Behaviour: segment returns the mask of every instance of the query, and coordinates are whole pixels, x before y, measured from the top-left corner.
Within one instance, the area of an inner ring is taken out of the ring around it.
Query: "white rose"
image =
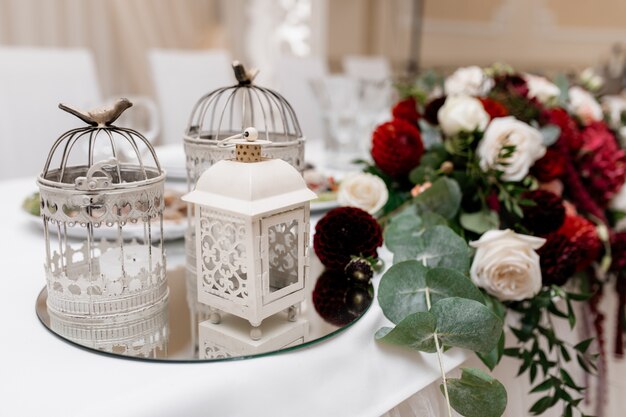
[[[444,104],[439,110],[437,115],[439,123],[445,135],[452,136],[462,131],[471,132],[475,130],[483,131],[489,122],[489,114],[485,111],[481,102],[476,98],[464,95],[448,96]]]
[[[356,173],[349,176],[342,180],[339,186],[337,199],[339,203],[344,206],[350,206],[359,208],[373,214],[380,210],[386,203],[388,199],[388,191],[384,182],[380,177],[367,173]]]
[[[506,181],[520,181],[525,178],[534,162],[545,155],[546,149],[540,132],[531,126],[512,117],[511,116],[494,119],[487,128],[477,148],[481,170],[487,171],[491,168],[503,171],[502,179]],[[500,158],[504,146],[515,146],[514,153],[505,159]]]
[[[448,96],[455,95],[469,95],[476,96],[485,95],[490,91],[494,84],[494,80],[486,76],[481,68],[477,66],[470,66],[468,67],[458,68],[455,72],[446,78],[444,82],[444,91]]]
[[[601,105],[604,111],[607,115],[609,124],[613,129],[617,130],[623,127],[622,124],[622,115],[626,110],[626,97],[619,95],[608,95],[602,97],[601,101]]]
[[[560,95],[560,91],[558,87],[547,79],[543,77],[530,74],[525,74],[524,76],[528,89],[528,96],[531,98],[535,98],[542,103],[548,103],[555,100]]]
[[[513,300],[517,301],[533,297],[542,289],[542,279],[539,256],[535,250],[540,248],[545,243],[546,239],[514,233],[511,229],[505,230],[491,230],[484,233],[478,241],[470,242],[471,246],[477,249],[472,264],[470,274],[473,282],[501,301]]]
[[[603,114],[601,106],[589,92],[578,86],[574,86],[569,89],[569,110],[580,118],[584,124],[589,124],[590,122],[602,120]]]

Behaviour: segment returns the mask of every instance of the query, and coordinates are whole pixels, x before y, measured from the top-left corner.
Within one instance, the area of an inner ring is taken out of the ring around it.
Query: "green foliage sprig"
[[[463,369],[461,378],[455,379],[446,377],[442,356],[445,348],[458,347],[487,354],[497,348],[502,338],[503,320],[491,309],[482,293],[467,276],[470,262],[470,250],[466,242],[446,224],[457,215],[461,200],[460,188],[455,181],[444,177],[434,182],[432,187],[414,199],[410,209],[395,216],[385,230],[385,243],[394,254],[394,264],[382,277],[378,291],[378,301],[386,317],[394,323],[395,327],[382,327],[375,336],[381,342],[404,346],[423,352],[436,353],[442,376],[441,388],[448,406],[448,415],[452,416],[452,408],[466,417],[499,417],[504,413],[507,401],[506,390],[500,382],[480,370],[471,368]]]
[[[590,373],[596,370],[595,361],[599,355],[588,353],[593,337],[574,345],[562,340],[555,331],[554,317],[567,320],[571,330],[576,325],[576,318],[572,302],[588,300],[589,295],[566,292],[561,287],[553,286],[543,290],[531,300],[511,304],[510,309],[517,312],[521,315],[519,327],[510,327],[518,342],[518,346],[505,349],[504,354],[522,361],[517,376],[528,373],[532,385],[539,379],[530,392],[544,395],[531,406],[530,411],[533,415],[538,415],[558,404],[562,404],[564,416],[572,416],[576,413],[582,417],[588,417],[579,407],[583,397],[585,387],[576,384],[564,366],[575,358],[581,368]],[[559,305],[564,303],[566,311]]]

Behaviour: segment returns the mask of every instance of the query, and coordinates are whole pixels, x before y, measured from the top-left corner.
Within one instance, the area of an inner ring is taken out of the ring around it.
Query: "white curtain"
[[[227,47],[219,21],[221,1],[214,0],[0,0],[0,46],[84,47],[90,49],[95,56],[101,88],[105,97],[120,94],[152,94],[152,89],[147,66],[146,51],[151,48],[167,48],[194,49]]]

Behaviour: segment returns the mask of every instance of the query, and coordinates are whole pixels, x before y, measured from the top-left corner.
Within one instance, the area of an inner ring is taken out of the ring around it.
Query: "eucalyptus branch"
[[[445,370],[443,364],[443,357],[437,334],[436,333],[434,339],[436,350],[436,352],[441,373],[444,392],[449,417],[452,417],[452,410],[449,395],[446,377]],[[425,295],[427,306],[427,308],[430,312],[431,306],[431,300],[430,291],[429,287],[425,287]],[[424,265],[427,263],[423,260]]]

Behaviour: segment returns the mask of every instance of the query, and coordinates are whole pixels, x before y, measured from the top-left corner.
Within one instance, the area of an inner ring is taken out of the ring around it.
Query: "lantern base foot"
[[[209,317],[209,320],[214,324],[219,324],[221,321],[221,316],[219,312],[212,312]]]
[[[253,327],[250,331],[250,338],[253,340],[260,340],[262,336],[262,330],[259,328],[261,327]]]
[[[296,305],[293,305],[289,307],[287,311],[287,317],[288,321],[293,322],[297,321],[298,309]]]

